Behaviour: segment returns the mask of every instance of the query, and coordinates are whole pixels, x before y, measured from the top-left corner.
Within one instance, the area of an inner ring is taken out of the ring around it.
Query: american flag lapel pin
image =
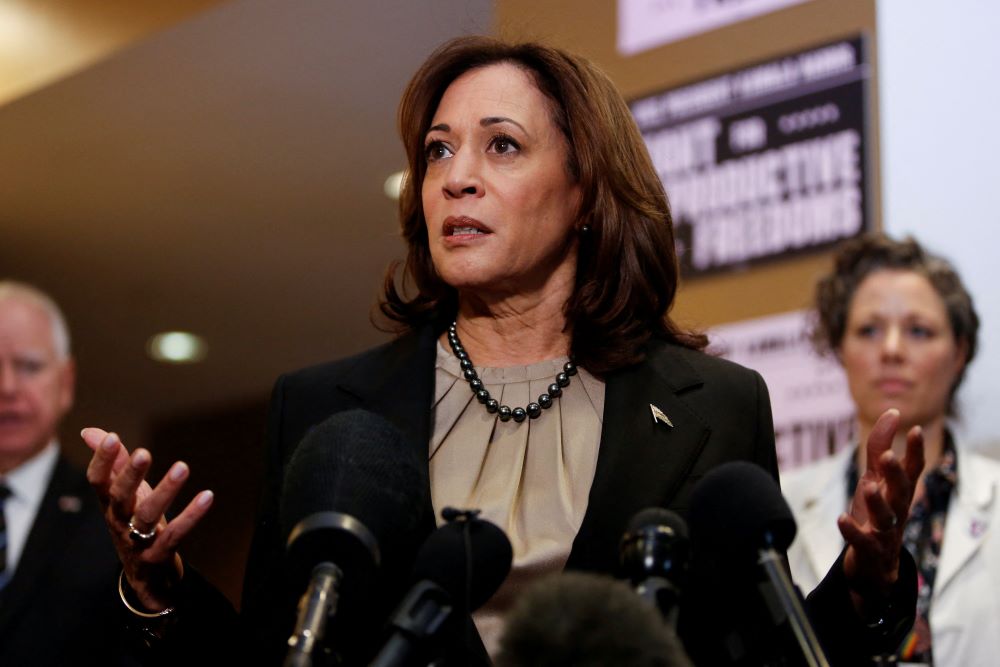
[[[649,404],[651,411],[654,423],[661,422],[671,428],[674,427],[668,416],[659,408],[653,404]]]

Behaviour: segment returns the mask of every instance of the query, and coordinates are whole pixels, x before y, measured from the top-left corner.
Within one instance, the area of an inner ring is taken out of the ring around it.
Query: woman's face
[[[550,289],[554,281],[572,286],[576,262],[576,236],[574,231],[581,191],[568,172],[568,145],[552,118],[550,101],[537,89],[530,74],[513,64],[501,63],[465,72],[446,89],[425,138],[426,174],[421,193],[432,259],[437,273],[447,283],[461,291],[519,293]]]
[[[847,375],[850,389],[862,424],[872,425],[881,413],[890,408],[899,408],[904,426],[923,425],[944,417],[951,389],[965,363],[966,351],[955,339],[943,300],[924,276],[907,270],[879,270],[867,276],[858,287],[849,306],[846,330],[838,353]]]

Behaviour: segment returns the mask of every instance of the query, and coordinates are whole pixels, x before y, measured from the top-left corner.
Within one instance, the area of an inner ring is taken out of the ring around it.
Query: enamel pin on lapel
[[[652,413],[654,424],[658,422],[662,422],[669,427],[673,427],[672,423],[666,414],[659,408],[653,404],[649,404]]]
[[[58,507],[62,512],[75,513],[79,513],[82,508],[82,500],[80,497],[69,495],[63,495],[58,498]]]

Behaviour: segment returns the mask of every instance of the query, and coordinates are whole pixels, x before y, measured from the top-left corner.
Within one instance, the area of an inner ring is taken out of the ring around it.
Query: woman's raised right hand
[[[183,575],[183,565],[177,550],[179,544],[208,511],[213,501],[213,493],[207,490],[196,495],[180,514],[168,522],[164,514],[190,475],[188,466],[180,461],[174,463],[154,489],[145,479],[152,462],[150,451],[138,447],[131,455],[116,434],[97,428],[86,428],[80,433],[83,440],[94,452],[87,470],[87,478],[95,490],[104,511],[105,519],[124,569],[124,574],[139,603],[152,613],[173,606],[175,589]]]

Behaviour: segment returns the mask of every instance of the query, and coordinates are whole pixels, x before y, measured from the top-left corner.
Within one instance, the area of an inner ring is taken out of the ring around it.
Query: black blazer
[[[59,456],[14,576],[0,597],[0,665],[29,665],[54,666],[135,664],[124,658],[121,627],[124,618],[116,587],[120,566],[96,498],[84,475]]]
[[[618,543],[628,521],[636,512],[653,505],[685,514],[691,489],[707,471],[727,461],[744,460],[759,464],[777,480],[777,465],[769,400],[765,384],[756,372],[711,356],[654,339],[648,346],[646,361],[607,377],[604,420],[596,471],[585,516],[565,567],[607,573],[616,570]],[[396,425],[425,461],[431,427],[436,335],[426,328],[354,357],[309,368],[279,378],[273,392],[269,419],[267,477],[244,584],[242,622],[247,636],[258,642],[254,657],[270,654],[269,662],[278,663],[294,619],[294,599],[283,592],[282,570],[283,544],[278,521],[282,473],[293,450],[310,428],[337,412],[358,407],[380,414]],[[406,567],[419,544],[435,528],[434,515],[429,499],[422,511],[422,531],[386,571],[383,610],[388,612],[405,590]],[[183,617],[188,632],[195,632],[206,619],[206,606]],[[673,422],[673,429],[653,421],[650,404],[662,410]],[[846,590],[836,589],[832,600],[850,605]],[[346,636],[361,637],[365,631],[353,627]]]

